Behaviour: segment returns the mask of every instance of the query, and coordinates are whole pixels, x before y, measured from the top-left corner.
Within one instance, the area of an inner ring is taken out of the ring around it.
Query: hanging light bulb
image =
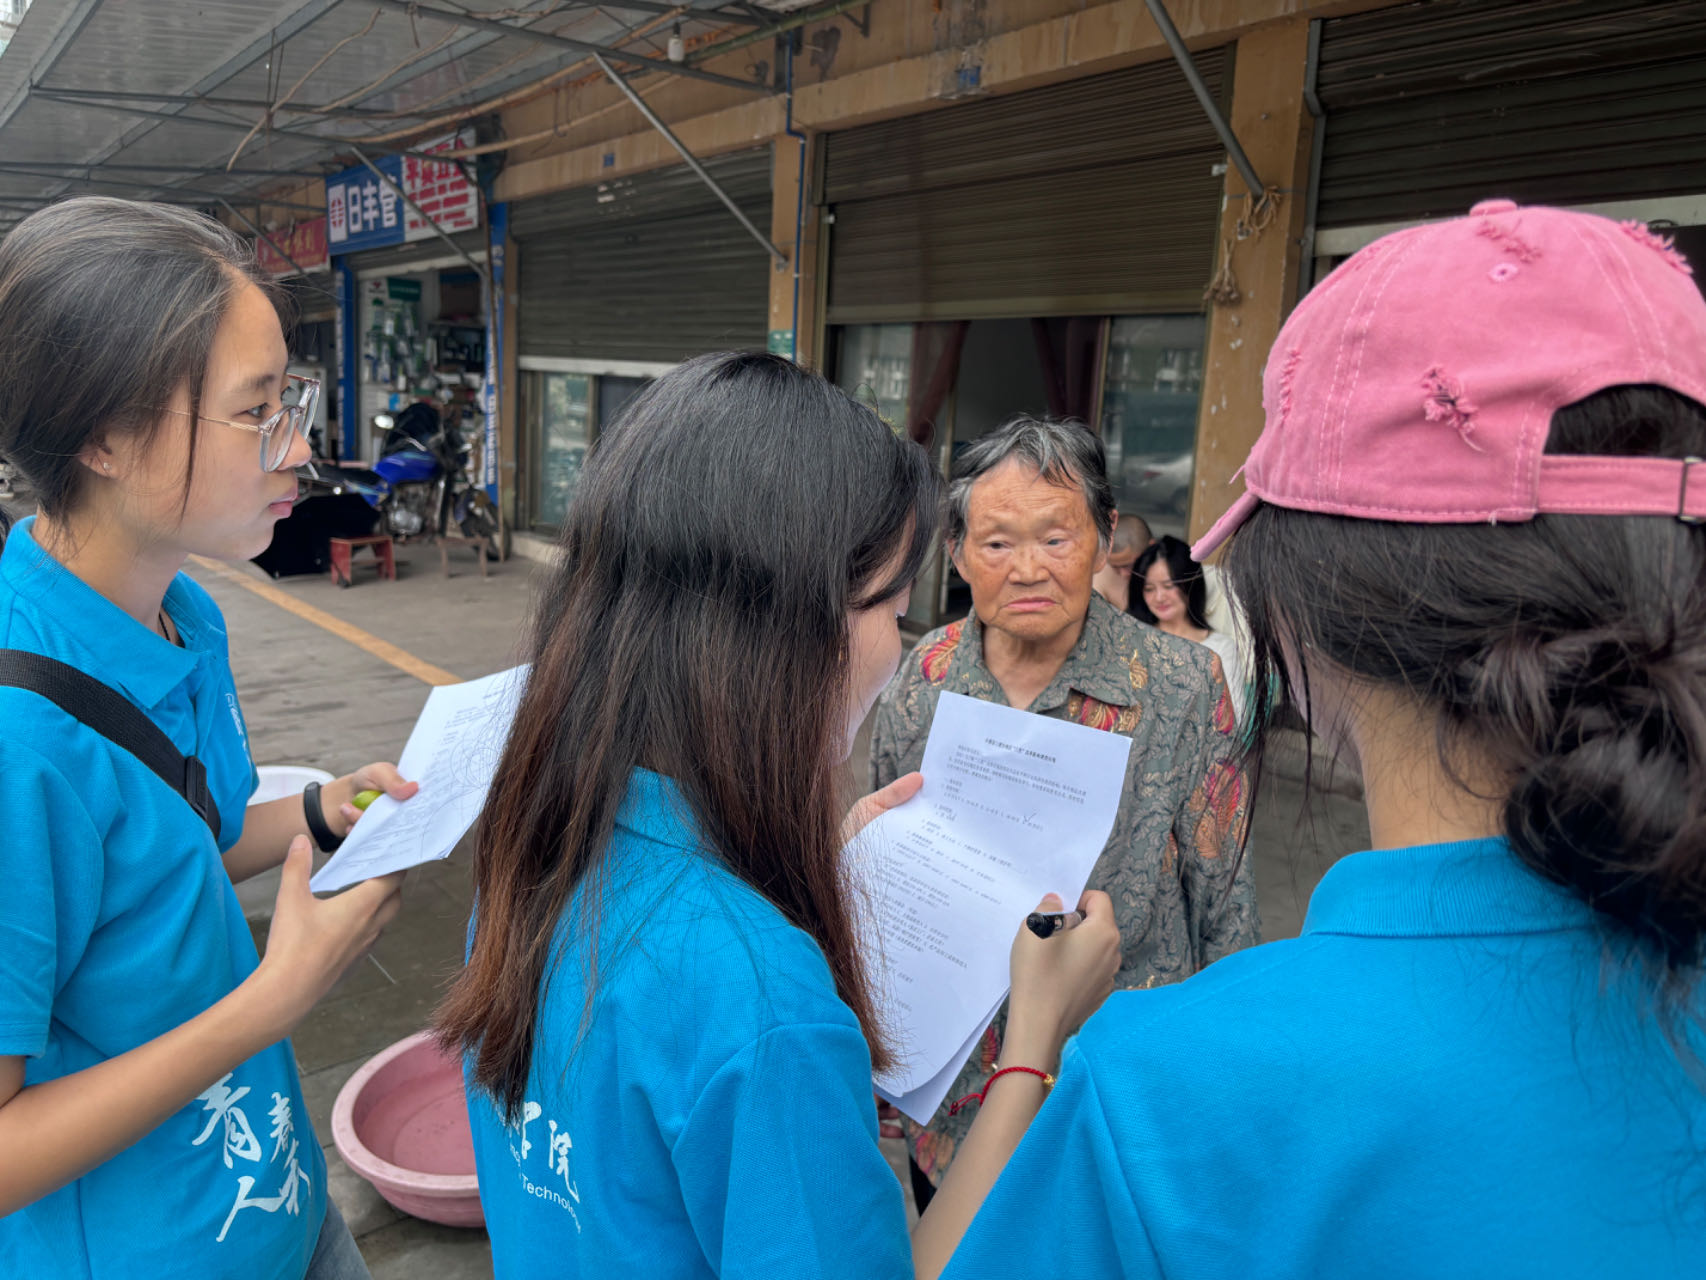
[[[676,22],[667,44],[667,57],[670,62],[678,64],[683,63],[685,59],[685,48],[680,23]]]

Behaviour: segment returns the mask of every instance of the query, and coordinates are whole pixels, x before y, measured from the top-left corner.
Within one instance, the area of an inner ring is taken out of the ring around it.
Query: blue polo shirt
[[[0,816],[0,1054],[26,1057],[26,1086],[66,1076],[117,1056],[180,1025],[231,992],[258,965],[256,949],[209,829],[177,794],[139,762],[35,694],[0,687]],[[308,1123],[290,1045],[284,1041],[248,1060],[145,1137],[77,1181],[0,1221],[0,1275],[23,1277],[193,1276],[294,1280],[304,1275],[324,1215],[325,1171],[321,1148]],[[184,751],[202,759],[220,815],[224,848],[236,843],[256,780],[229,666],[224,622],[212,599],[185,575],[174,579],[164,603],[184,642],[181,649],[127,615],[40,550],[27,520],[11,532],[0,555],[0,646],[45,654],[90,672],[130,697]]]
[[[1234,1278],[1580,1277],[1679,1280],[1706,1277],[1706,1093],[1686,1078],[1635,979],[1587,907],[1524,869],[1502,839],[1359,853],[1336,864],[1315,891],[1302,937],[1233,954],[1176,987],[1114,995],[1069,1046],[1061,1078],[944,1273],[952,1280],[1015,1276]]]
[[[603,875],[595,993],[591,1010],[580,919],[585,887],[572,898],[557,928],[557,961],[536,1018],[531,1073],[516,1123],[507,1127],[488,1093],[470,1086],[469,1100],[479,1182],[497,1277],[645,1277],[649,1280],[710,1277],[910,1279],[912,1271],[902,1192],[878,1145],[869,1051],[855,1016],[839,998],[818,945],[708,852],[674,783],[636,770],[618,816]]]

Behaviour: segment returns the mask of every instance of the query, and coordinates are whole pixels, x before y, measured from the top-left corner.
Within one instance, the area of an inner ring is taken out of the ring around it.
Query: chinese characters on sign
[[[410,211],[397,196],[398,188],[445,232],[451,234],[476,228],[480,222],[478,193],[455,163],[429,161],[416,156],[390,155],[375,160],[375,166],[390,182],[384,182],[365,164],[326,179],[327,238],[331,252],[338,255],[433,237],[433,226]],[[419,150],[447,152],[473,143],[471,130],[432,141]]]
[[[416,156],[404,156],[402,160],[403,188],[423,213],[435,221],[441,230],[451,234],[476,229],[480,224],[480,204],[477,190],[468,182],[461,168],[454,163],[429,161]],[[429,152],[440,152],[473,145],[473,130],[467,130],[461,135],[450,135],[417,149]],[[411,241],[432,235],[430,225],[411,211],[405,211],[405,239]]]
[[[265,237],[257,237],[256,250],[260,264],[267,273],[276,276],[293,274],[299,268],[307,272],[326,270],[329,266],[327,239],[327,218],[320,217],[281,228],[269,228]],[[280,256],[279,250],[289,257]]]

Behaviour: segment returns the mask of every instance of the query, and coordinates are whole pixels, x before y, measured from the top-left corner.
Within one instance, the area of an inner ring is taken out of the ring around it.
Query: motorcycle
[[[384,434],[379,456],[371,470],[310,461],[300,471],[306,492],[357,493],[378,513],[381,531],[400,541],[426,536],[439,538],[452,531],[484,543],[489,555],[501,559],[506,539],[502,515],[473,478],[472,452],[456,422],[443,419],[432,405],[418,402],[395,417],[384,412],[373,417],[373,427]]]

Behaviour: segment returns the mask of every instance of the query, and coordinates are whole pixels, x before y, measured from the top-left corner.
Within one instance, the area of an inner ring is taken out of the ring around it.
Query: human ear
[[[79,462],[92,473],[103,478],[112,478],[117,474],[120,462],[104,434],[91,437],[78,452],[77,457]]]

